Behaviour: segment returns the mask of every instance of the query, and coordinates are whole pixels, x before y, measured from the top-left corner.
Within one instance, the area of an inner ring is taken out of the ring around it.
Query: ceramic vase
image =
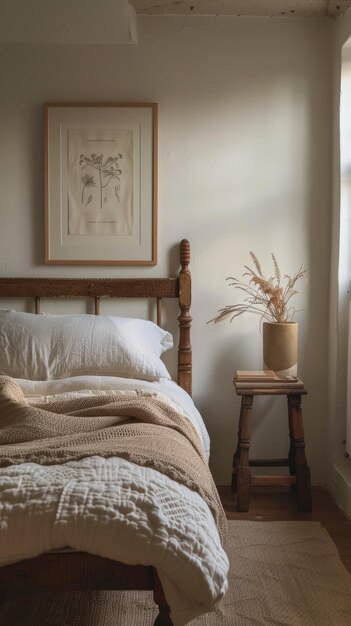
[[[298,331],[298,324],[295,322],[285,322],[281,323],[275,322],[263,322],[263,355],[264,369],[271,369],[280,376],[297,376]]]

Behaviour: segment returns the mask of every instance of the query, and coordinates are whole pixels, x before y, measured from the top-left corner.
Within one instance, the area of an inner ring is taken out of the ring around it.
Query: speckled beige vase
[[[280,376],[290,375],[297,376],[298,329],[298,324],[294,322],[277,323],[263,322],[263,354],[264,368],[273,370]]]

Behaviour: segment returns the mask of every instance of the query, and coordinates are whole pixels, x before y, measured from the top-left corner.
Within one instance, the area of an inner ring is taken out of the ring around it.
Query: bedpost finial
[[[186,239],[182,239],[180,243],[180,262],[183,270],[186,270],[190,262],[190,244],[188,240]]]

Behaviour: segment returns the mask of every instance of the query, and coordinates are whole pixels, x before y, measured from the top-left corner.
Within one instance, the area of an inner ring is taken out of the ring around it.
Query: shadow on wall
[[[307,209],[306,214],[307,256],[305,264],[308,270],[308,283],[306,289],[307,296],[305,309],[302,313],[303,322],[299,344],[299,372],[304,381],[309,394],[304,399],[304,423],[306,435],[308,461],[312,468],[318,467],[320,477],[318,482],[326,485],[327,458],[331,451],[331,443],[328,436],[328,345],[329,323],[329,291],[331,234],[331,213],[330,208],[332,163],[331,162],[331,132],[322,133],[320,119],[315,113],[317,109],[328,119],[332,119],[330,94],[332,86],[320,109],[321,101],[312,81],[308,86],[310,106],[308,110],[308,121],[307,128],[308,134],[306,168],[307,175],[306,202]]]

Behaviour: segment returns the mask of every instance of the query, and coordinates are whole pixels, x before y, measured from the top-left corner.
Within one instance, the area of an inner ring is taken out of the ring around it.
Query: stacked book
[[[294,376],[286,376],[280,377],[272,370],[237,370],[234,379],[236,386],[241,389],[248,388],[268,388],[266,389],[281,387],[290,389],[304,389],[304,384],[300,379]]]

